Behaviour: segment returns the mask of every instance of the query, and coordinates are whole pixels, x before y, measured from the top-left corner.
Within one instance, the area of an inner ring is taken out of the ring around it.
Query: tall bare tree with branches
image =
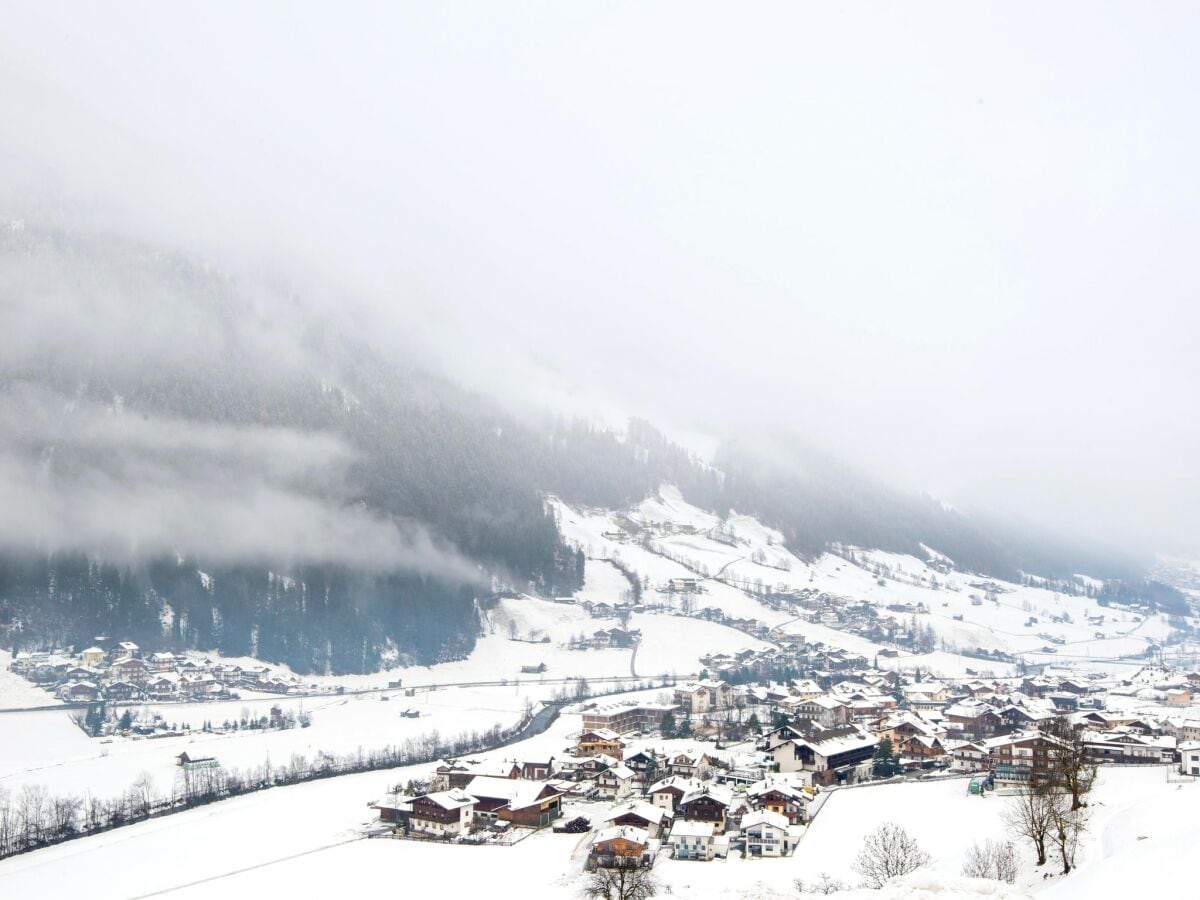
[[[648,900],[658,894],[657,881],[648,867],[641,865],[640,860],[632,859],[621,860],[612,865],[594,869],[589,875],[583,894],[589,900]]]
[[[1067,718],[1060,716],[1051,721],[1045,732],[1051,740],[1048,752],[1049,780],[1054,785],[1071,795],[1071,811],[1077,811],[1086,805],[1084,798],[1090,791],[1095,781],[1098,765],[1089,758],[1081,730],[1074,728]]]
[[[1004,819],[1013,834],[1029,840],[1035,849],[1038,867],[1047,862],[1047,839],[1052,826],[1053,798],[1050,789],[1045,785],[1031,783],[1022,786],[1004,813]]]
[[[1073,807],[1068,794],[1064,792],[1055,795],[1050,808],[1050,836],[1062,867],[1062,874],[1068,874],[1074,866],[1075,854],[1078,843],[1087,826],[1088,814],[1086,809]]]

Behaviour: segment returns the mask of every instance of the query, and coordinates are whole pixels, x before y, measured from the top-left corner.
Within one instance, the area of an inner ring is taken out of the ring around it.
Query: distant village
[[[243,691],[267,695],[293,695],[320,691],[316,685],[306,685],[293,676],[284,676],[263,665],[247,666],[161,651],[144,654],[136,643],[120,640],[107,649],[97,644],[77,652],[20,651],[9,666],[11,670],[66,703],[119,702],[193,702],[238,699]]]

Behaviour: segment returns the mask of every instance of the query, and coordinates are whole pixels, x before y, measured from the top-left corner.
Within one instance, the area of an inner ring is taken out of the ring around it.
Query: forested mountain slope
[[[0,489],[0,627],[11,645],[86,643],[99,634],[286,662],[299,672],[356,672],[376,669],[392,655],[425,663],[470,651],[478,626],[473,599],[498,587],[567,594],[582,584],[583,551],[565,544],[543,498],[551,492],[570,504],[623,509],[670,481],[706,510],[755,514],[782,531],[791,549],[811,556],[833,541],[913,553],[923,543],[952,557],[960,567],[1011,578],[1026,570],[1058,577],[1079,571],[1128,576],[1134,568],[1096,555],[1020,539],[926,500],[883,488],[800,445],[727,443],[709,466],[636,419],[621,435],[584,424],[515,417],[493,401],[380,351],[335,322],[317,319],[287,291],[229,277],[177,256],[109,238],[12,229],[0,233],[0,284],[9,328],[0,338]]]

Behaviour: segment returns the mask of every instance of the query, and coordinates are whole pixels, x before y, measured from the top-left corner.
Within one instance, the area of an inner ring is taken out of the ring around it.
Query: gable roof
[[[608,742],[620,742],[620,737],[616,732],[607,728],[598,728],[596,729],[589,729],[585,731],[580,735],[579,742],[582,742],[591,737],[599,741]]]
[[[478,800],[461,789],[453,789],[448,791],[430,793],[414,798],[413,802],[423,799],[431,802],[446,810],[452,810],[475,804]]]
[[[731,805],[733,800],[733,791],[725,786],[702,783],[699,787],[694,789],[683,796],[680,806],[685,805],[707,797],[725,806]]]
[[[757,825],[768,825],[786,831],[789,824],[787,818],[782,814],[765,809],[761,809],[747,814],[741,819],[741,829],[744,831]]]
[[[660,807],[642,800],[634,800],[613,808],[603,821],[609,822],[626,815],[632,815],[648,822],[661,823],[671,817],[668,811]]]
[[[791,798],[807,800],[808,796],[803,790],[792,784],[774,780],[769,778],[752,784],[746,791],[747,797],[756,798],[771,793],[778,793]]]
[[[593,846],[617,839],[621,839],[645,846],[649,840],[649,836],[647,830],[631,826],[611,826],[597,832],[593,841]]]
[[[620,762],[615,765],[611,766],[599,773],[599,777],[603,777],[609,775],[621,780],[629,780],[636,777],[636,773]]]
[[[696,790],[702,784],[697,779],[681,776],[670,776],[659,780],[652,785],[647,793],[651,794],[666,790],[673,790],[677,791],[682,795],[686,795],[688,792]]]
[[[691,820],[677,820],[672,828],[670,835],[671,840],[681,837],[713,837],[716,823]]]

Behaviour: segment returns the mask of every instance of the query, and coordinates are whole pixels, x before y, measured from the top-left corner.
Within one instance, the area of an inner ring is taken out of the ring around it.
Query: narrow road
[[[206,702],[247,704],[266,703],[314,698],[319,699],[402,692],[409,689],[419,692],[427,692],[451,688],[480,687],[509,687],[521,685],[563,685],[578,681],[578,677],[530,679],[513,678],[507,679],[416,684],[398,688],[388,687],[363,688],[339,692],[320,692],[297,694],[274,694],[262,697],[242,698]],[[13,713],[68,711],[74,709],[87,709],[91,704],[84,702],[50,704],[30,707],[12,707],[0,708],[0,714]],[[108,707],[178,706],[186,707],[194,704],[187,700],[166,701],[143,700],[139,701],[105,701]],[[588,682],[620,684],[638,678],[635,674],[587,677]],[[666,673],[641,677],[654,679],[665,677]]]

